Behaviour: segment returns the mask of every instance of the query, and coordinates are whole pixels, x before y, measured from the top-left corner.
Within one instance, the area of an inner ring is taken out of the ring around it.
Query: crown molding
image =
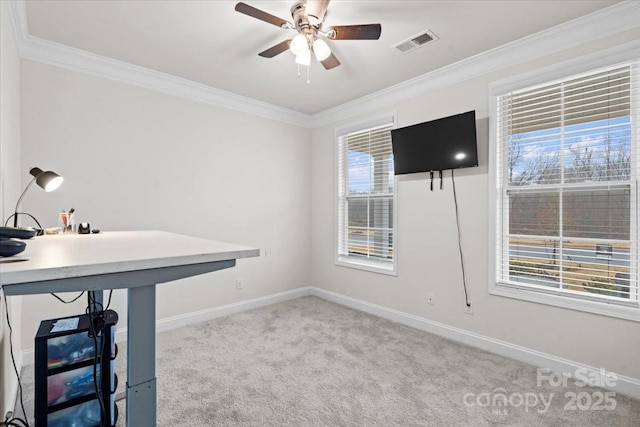
[[[24,0],[10,0],[9,3],[11,13],[11,17],[13,24],[13,28],[16,40],[18,50],[20,53],[20,49],[24,40],[29,33],[28,28],[28,22],[26,10],[26,4]]]
[[[30,35],[28,31],[26,8],[24,0],[11,1],[14,23],[16,27],[18,50],[21,58],[70,70],[113,80],[188,99],[298,126],[308,128],[312,125],[310,115],[226,91],[154,70],[110,58]]]
[[[309,115],[198,83],[189,80],[99,55],[31,36],[27,36],[20,50],[22,58],[75,71],[109,79],[184,98],[257,116],[307,128],[311,126],[311,119]]]
[[[11,9],[19,52],[21,58],[113,80],[257,116],[307,128],[315,128],[391,106],[398,102],[511,66],[588,43],[614,34],[640,27],[640,1],[625,0],[609,7],[476,55],[371,94],[312,115],[292,110],[171,75],[120,61],[29,35],[25,0],[11,0]]]
[[[541,57],[585,44],[618,33],[640,27],[640,1],[625,0],[614,5],[498,47],[414,78],[363,97],[312,115],[313,127],[319,127],[382,108],[386,108],[398,102],[408,99],[467,80]]]

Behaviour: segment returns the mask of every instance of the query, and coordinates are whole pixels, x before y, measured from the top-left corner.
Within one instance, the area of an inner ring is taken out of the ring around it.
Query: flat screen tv
[[[397,129],[391,131],[395,175],[444,170],[478,166],[476,131],[475,110],[464,113]]]

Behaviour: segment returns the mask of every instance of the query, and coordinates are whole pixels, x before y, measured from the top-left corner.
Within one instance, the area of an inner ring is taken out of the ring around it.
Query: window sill
[[[338,256],[335,262],[335,264],[339,266],[357,269],[386,275],[397,276],[396,266],[395,263],[385,262],[381,262],[354,257],[344,256]]]
[[[626,306],[605,302],[574,298],[566,296],[543,293],[535,290],[531,290],[498,283],[489,293],[493,295],[512,298],[574,310],[633,321],[640,322],[640,307],[637,303]]]

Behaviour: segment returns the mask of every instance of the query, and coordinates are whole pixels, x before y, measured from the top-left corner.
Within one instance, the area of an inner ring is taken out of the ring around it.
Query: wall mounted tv
[[[478,166],[475,110],[464,113],[397,129],[391,131],[395,175],[444,170]]]

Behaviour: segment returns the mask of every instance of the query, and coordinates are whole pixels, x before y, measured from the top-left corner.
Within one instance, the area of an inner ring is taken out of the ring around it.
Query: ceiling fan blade
[[[260,53],[259,52],[259,56],[267,58],[271,58],[287,50],[292,39],[288,39]]]
[[[363,25],[358,25],[336,26],[331,27],[330,32],[332,29],[335,34],[331,39],[338,40],[376,40],[380,38],[381,32],[381,24],[365,24]]]
[[[236,11],[255,18],[268,23],[281,27],[285,26],[288,22],[286,20],[270,14],[254,7],[242,2],[236,3],[235,9]]]
[[[325,69],[329,70],[334,68],[340,65],[341,63],[333,53],[331,53],[329,57],[322,61],[321,62]]]
[[[309,21],[313,25],[317,25],[323,22],[330,0],[307,0],[305,7],[305,13]]]

